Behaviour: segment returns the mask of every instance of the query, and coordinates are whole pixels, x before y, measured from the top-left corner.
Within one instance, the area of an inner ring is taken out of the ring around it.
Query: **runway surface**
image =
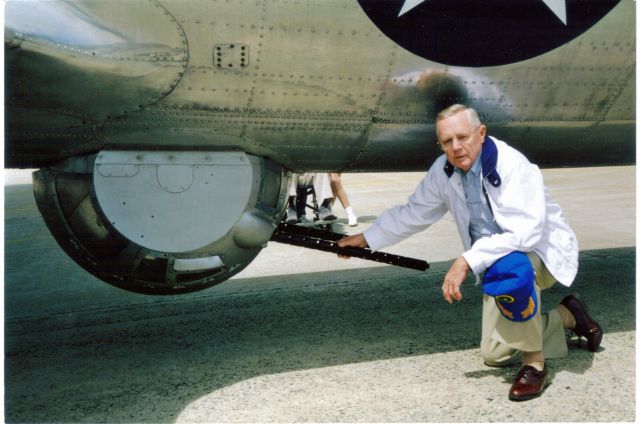
[[[541,398],[526,402],[512,403],[506,397],[517,368],[491,368],[483,365],[479,354],[481,291],[470,277],[463,286],[463,301],[451,306],[442,300],[440,285],[451,259],[460,253],[461,246],[450,216],[423,233],[386,250],[393,253],[425,259],[432,264],[426,273],[357,260],[339,260],[335,255],[271,243],[246,270],[219,286],[189,295],[157,297],[129,293],[107,285],[82,270],[59,249],[40,218],[28,183],[5,186],[5,422],[340,422],[635,421],[635,276],[635,167],[544,170],[545,181],[576,232],[581,245],[580,272],[571,290],[558,285],[542,294],[544,305],[551,308],[570,291],[579,293],[606,331],[601,350],[594,354],[571,342],[569,357],[547,362],[555,377]],[[338,231],[363,231],[384,208],[403,202],[421,177],[420,173],[393,174],[345,174],[342,179],[361,222],[355,229],[344,226],[344,211],[337,205]]]

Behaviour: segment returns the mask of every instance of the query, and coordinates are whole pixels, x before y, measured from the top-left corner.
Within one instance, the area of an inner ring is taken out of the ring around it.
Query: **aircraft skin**
[[[41,168],[34,176],[34,192],[44,219],[62,248],[83,267],[105,281],[131,291],[172,295],[218,284],[243,269],[267,243],[285,208],[290,171],[424,171],[441,152],[436,145],[434,118],[438,111],[453,103],[466,103],[477,109],[490,134],[509,142],[542,167],[631,164],[635,158],[635,1],[612,0],[588,29],[575,30],[564,44],[509,62],[509,54],[488,56],[484,67],[482,49],[453,57],[465,40],[433,39],[429,45],[440,42],[439,62],[426,59],[413,47],[409,51],[393,40],[397,17],[418,23],[439,1],[390,0],[391,17],[375,17],[381,2],[347,0],[323,1],[283,0],[132,0],[126,1],[90,1],[7,2],[5,16],[5,167]],[[549,14],[561,30],[572,28],[579,1],[526,0],[539,14]],[[496,11],[477,7],[470,15],[481,18]],[[441,56],[453,52],[449,65]]]

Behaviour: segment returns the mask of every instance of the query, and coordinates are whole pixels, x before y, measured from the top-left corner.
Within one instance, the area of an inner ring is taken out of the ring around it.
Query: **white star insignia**
[[[567,0],[542,0],[549,9],[562,21],[564,25],[567,25],[566,1]]]
[[[566,0],[542,0],[547,7],[562,21],[564,25],[567,25]],[[427,0],[405,0],[401,9],[397,17],[399,17],[413,9]]]
[[[398,17],[402,15],[416,7],[425,1],[426,0],[405,0],[405,1],[398,15]]]

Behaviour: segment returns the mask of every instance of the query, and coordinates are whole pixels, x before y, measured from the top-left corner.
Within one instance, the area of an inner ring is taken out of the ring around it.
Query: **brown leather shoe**
[[[515,401],[520,401],[532,399],[540,395],[548,383],[547,376],[548,376],[547,367],[542,371],[538,371],[532,366],[528,365],[524,365],[517,374],[509,392],[509,399]]]
[[[586,338],[587,342],[587,349],[592,352],[596,352],[600,346],[603,336],[603,330],[601,326],[588,315],[586,305],[575,296],[573,294],[564,298],[560,303],[568,309],[574,317],[576,322],[576,325],[573,332],[580,337]]]

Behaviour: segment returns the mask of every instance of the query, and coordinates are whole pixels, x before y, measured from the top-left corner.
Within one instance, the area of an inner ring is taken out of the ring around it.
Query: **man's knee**
[[[519,361],[521,352],[495,340],[490,340],[487,342],[481,344],[481,353],[484,363],[489,366],[496,367],[500,367],[510,365]]]

